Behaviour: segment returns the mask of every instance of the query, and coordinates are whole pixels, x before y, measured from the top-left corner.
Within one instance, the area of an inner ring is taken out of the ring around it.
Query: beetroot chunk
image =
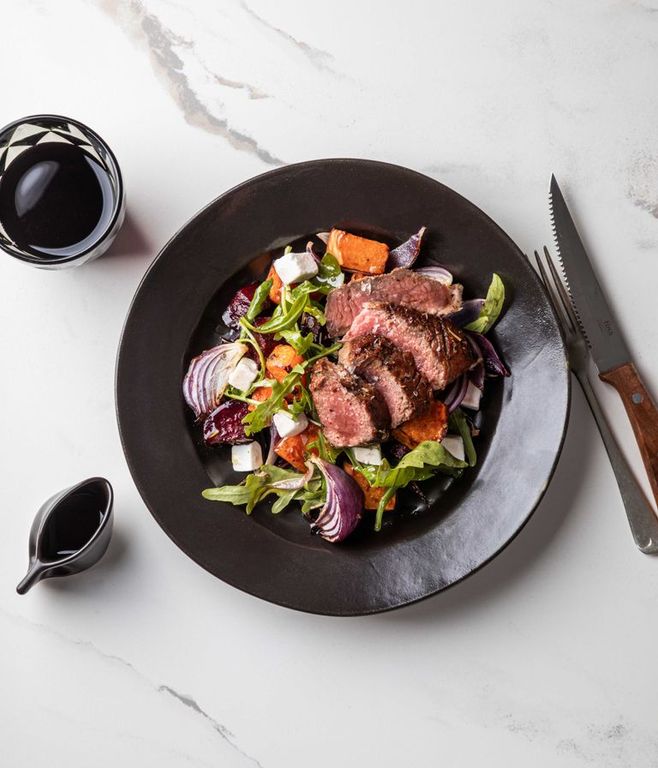
[[[248,413],[248,405],[240,401],[232,400],[226,400],[213,411],[209,415],[204,422],[203,431],[204,442],[208,445],[227,444],[231,445],[249,442],[249,438],[246,436],[242,420]]]
[[[240,318],[246,315],[256,290],[261,283],[254,282],[241,287],[233,297],[222,315],[223,322],[230,328],[234,328],[238,326]],[[269,309],[270,303],[268,300],[263,307],[263,310]]]

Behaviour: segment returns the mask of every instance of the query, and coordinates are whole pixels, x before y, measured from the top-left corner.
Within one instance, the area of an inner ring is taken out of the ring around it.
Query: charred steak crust
[[[362,380],[341,366],[323,358],[315,363],[311,370],[310,389],[314,404],[326,436],[330,443],[336,447],[348,447],[368,444],[385,439],[390,421],[388,411],[385,403],[372,385]]]
[[[344,341],[349,341],[357,337],[370,333],[387,338],[389,342],[412,355],[417,368],[435,390],[442,390],[476,362],[475,356],[464,334],[447,319],[418,311],[409,307],[382,303],[367,303],[362,309],[355,319]]]
[[[386,274],[375,276],[368,276],[335,289],[328,294],[326,307],[327,331],[334,338],[347,332],[352,322],[365,303],[374,301],[414,307],[419,311],[434,315],[447,315],[462,308],[462,286],[458,284],[447,285],[406,268],[397,268]]]
[[[431,387],[425,378],[418,372],[411,354],[395,346],[384,337],[371,334],[366,334],[345,343],[339,353],[338,359],[340,364],[356,375],[373,385],[386,404],[389,411],[392,429],[393,428],[428,411],[431,399]]]

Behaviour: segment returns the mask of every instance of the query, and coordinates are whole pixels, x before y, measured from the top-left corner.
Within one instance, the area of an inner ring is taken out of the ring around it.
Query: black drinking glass
[[[109,146],[91,129],[79,122],[66,117],[54,115],[36,115],[20,119],[0,130],[0,248],[13,257],[41,268],[55,269],[82,264],[101,255],[112,243],[123,221],[125,210],[125,195],[119,166]]]

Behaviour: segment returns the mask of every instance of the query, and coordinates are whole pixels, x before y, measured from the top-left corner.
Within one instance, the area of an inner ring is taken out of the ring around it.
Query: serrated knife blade
[[[604,373],[631,361],[630,353],[596,276],[572,217],[554,175],[551,176],[549,202],[554,237],[559,259],[571,300],[587,341],[591,349],[592,356],[600,372]]]
[[[550,186],[550,209],[554,235],[560,261],[567,284],[571,300],[591,350],[592,356],[599,370],[599,377],[616,389],[621,398],[634,431],[655,499],[658,503],[658,408],[630,359],[630,353],[601,289],[558,184],[553,174]]]

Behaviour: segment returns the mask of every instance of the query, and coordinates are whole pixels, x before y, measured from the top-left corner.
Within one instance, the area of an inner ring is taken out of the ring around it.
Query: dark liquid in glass
[[[61,503],[50,515],[44,526],[40,554],[44,561],[52,561],[61,559],[78,551],[90,540],[102,522],[105,503],[102,493],[87,489],[74,494]]]
[[[54,261],[76,256],[88,250],[108,228],[114,211],[114,192],[108,173],[97,161],[78,147],[68,144],[55,142],[42,144],[25,150],[11,162],[0,180],[0,219],[7,234],[21,250],[45,261]]]

